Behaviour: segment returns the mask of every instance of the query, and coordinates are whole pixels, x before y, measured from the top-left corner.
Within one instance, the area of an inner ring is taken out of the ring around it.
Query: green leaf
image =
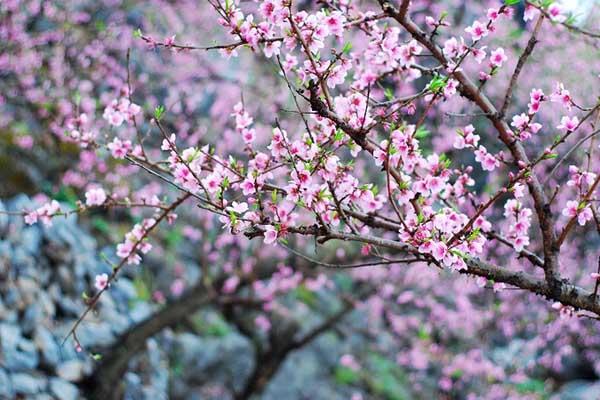
[[[110,233],[110,226],[109,224],[104,218],[100,217],[94,217],[92,220],[92,226],[99,231],[104,234],[106,234]]]
[[[516,5],[516,4],[520,3],[521,0],[504,0],[504,4],[508,6]]]
[[[134,288],[135,288],[138,299],[144,301],[149,301],[151,297],[150,289],[148,287],[144,281],[144,280],[137,276],[134,280]]]
[[[460,379],[464,374],[463,370],[457,369],[451,373],[451,378],[456,379]]]
[[[62,186],[58,192],[52,198],[57,201],[62,202],[68,203],[71,208],[76,208],[76,203],[78,198],[73,188],[66,186]]]
[[[369,358],[369,363],[371,367],[370,375],[372,379],[370,386],[378,398],[390,400],[406,400],[411,398],[407,390],[406,378],[401,370],[396,363],[378,354],[374,353]]]
[[[414,137],[415,136],[418,139],[423,139],[429,135],[430,133],[430,131],[425,128],[426,127],[420,126],[415,133]]]
[[[142,32],[140,28],[139,28],[133,32],[133,36],[136,38],[141,38],[142,36]]]
[[[442,90],[446,85],[446,81],[445,77],[441,76],[438,75],[433,78],[428,85],[428,89],[433,92],[436,93]]]
[[[393,91],[392,89],[388,87],[389,88],[385,88],[384,93],[385,96],[388,101],[391,101],[393,98]]]
[[[98,361],[102,359],[102,355],[100,354],[95,353],[91,354],[91,357],[96,361]]]
[[[160,120],[164,114],[165,112],[165,107],[161,105],[160,105],[156,107],[154,111],[154,117],[156,120]]]
[[[419,330],[418,333],[418,338],[421,340],[425,341],[430,339],[430,335],[426,328],[422,326]]]
[[[183,238],[183,236],[180,229],[170,229],[167,234],[166,232],[165,238],[168,247],[174,249],[182,242]]]
[[[360,379],[358,372],[351,369],[347,367],[342,366],[338,366],[335,370],[334,376],[337,383],[347,385],[355,383]]]
[[[351,42],[347,42],[344,46],[342,50],[342,53],[345,54],[349,54],[352,48],[352,44]]]
[[[300,285],[295,291],[295,293],[298,299],[299,300],[307,305],[311,307],[314,307],[317,303],[317,298],[314,292],[313,292],[308,289],[303,285]]]
[[[344,132],[340,129],[338,129],[335,134],[334,139],[336,141],[342,141],[342,140],[344,136]]]
[[[528,380],[516,384],[515,386],[518,392],[523,393],[530,393],[545,394],[546,392],[545,385],[543,381],[535,379],[528,379]]]

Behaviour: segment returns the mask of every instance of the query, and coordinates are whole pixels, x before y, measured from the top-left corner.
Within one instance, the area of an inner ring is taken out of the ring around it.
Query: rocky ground
[[[99,257],[99,253],[110,254],[110,249],[98,250],[94,239],[78,225],[76,216],[55,219],[51,228],[40,225],[26,226],[20,217],[0,215],[0,399],[22,398],[71,400],[81,398],[80,383],[87,374],[92,372],[96,362],[89,354],[76,352],[72,339],[62,343],[67,333],[84,309],[82,294],[86,290],[91,294],[93,278],[97,273],[108,272],[110,267]],[[133,360],[125,377],[127,399],[206,398],[223,398],[226,386],[241,387],[253,364],[252,345],[233,329],[219,329],[204,335],[167,330],[147,342],[147,350]],[[330,370],[336,365],[341,349],[334,336],[325,335],[311,346],[313,350],[292,355],[263,395],[264,399],[299,398],[313,398],[344,399],[348,393],[337,391],[328,380]],[[78,338],[87,350],[100,352],[113,343],[119,334],[151,314],[157,306],[152,302],[141,300],[134,283],[134,274],[130,272],[121,277],[102,298],[98,313],[88,317],[78,330]],[[0,203],[0,210],[15,211],[32,208],[32,203],[25,195]],[[218,320],[217,316],[206,310],[201,318],[205,321]]]
[[[0,399],[54,399],[69,400],[82,398],[81,380],[92,372],[97,362],[88,354],[76,352],[72,340],[62,343],[68,331],[84,309],[82,293],[90,290],[94,275],[110,268],[100,257],[95,240],[79,226],[75,216],[54,220],[53,226],[25,226],[21,218],[0,214]],[[241,387],[253,366],[253,352],[251,344],[233,329],[221,327],[205,334],[167,330],[147,341],[147,350],[132,361],[125,377],[127,399],[227,399],[227,387]],[[342,343],[335,334],[324,334],[308,347],[291,355],[268,386],[261,399],[346,399],[350,397],[350,389],[336,383],[331,374],[346,347],[358,344],[349,339]],[[151,314],[158,306],[152,302],[141,299],[134,283],[134,274],[130,272],[121,277],[102,298],[99,314],[90,316],[78,331],[78,336],[84,346],[92,352],[100,352],[113,343],[119,334]],[[600,399],[600,385],[574,381],[564,386],[557,400]],[[0,204],[0,210],[16,211],[32,206],[27,196],[19,196]],[[203,321],[218,321],[218,315],[206,309],[198,316]],[[499,356],[512,356],[509,349],[499,349]],[[104,249],[101,253],[110,254],[110,249]]]

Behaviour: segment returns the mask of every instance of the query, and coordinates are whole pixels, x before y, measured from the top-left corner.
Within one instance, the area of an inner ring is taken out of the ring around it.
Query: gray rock
[[[10,311],[4,304],[1,297],[0,298],[0,320],[5,321],[6,321],[7,317],[10,313]]]
[[[84,309],[82,305],[74,301],[71,297],[61,296],[58,300],[58,306],[62,312],[68,316],[73,317],[78,317]]]
[[[117,309],[112,307],[102,307],[100,314],[100,318],[107,323],[108,323],[112,330],[115,335],[119,335],[129,328],[131,324],[131,320],[125,314],[121,312]],[[105,297],[109,298],[108,296]]]
[[[29,340],[24,338],[20,338],[15,347],[9,348],[4,348],[4,364],[7,369],[14,372],[18,372],[35,369],[39,362],[39,358],[34,344]]]
[[[83,361],[77,360],[71,360],[61,363],[56,369],[56,374],[61,378],[68,381],[72,382],[76,382],[80,380],[84,375],[85,369],[85,365]]]
[[[46,378],[41,376],[33,375],[25,373],[17,373],[12,375],[11,379],[14,392],[19,394],[28,395],[33,395],[38,393],[42,391],[46,388],[47,383]]]
[[[36,353],[27,353],[19,351],[14,350],[4,351],[4,365],[8,370],[16,372],[20,372],[34,369],[38,365],[39,359]]]
[[[37,225],[33,225],[26,228],[21,231],[18,238],[20,240],[19,244],[19,248],[23,249],[29,256],[38,256],[42,247],[42,233],[40,229]]]
[[[124,399],[127,400],[135,400],[143,398],[142,395],[142,386],[141,379],[138,375],[131,372],[127,372],[124,377],[125,384],[125,388]]]
[[[60,351],[59,347],[54,337],[49,330],[44,327],[40,326],[36,330],[34,336],[34,341],[36,345],[40,352],[42,359],[42,363],[53,368],[57,366],[61,362]]]
[[[44,315],[50,319],[54,318],[56,311],[56,307],[50,296],[50,294],[46,291],[41,291],[38,296],[38,303]]]
[[[24,333],[24,334],[28,335],[32,333],[36,326],[42,321],[43,315],[40,305],[36,303],[28,305],[21,321],[21,327]]]
[[[32,400],[55,400],[51,395],[46,393],[41,393],[43,394],[38,394],[33,397],[32,396]]]
[[[99,322],[93,322],[81,324],[78,329],[78,337],[82,345],[87,348],[91,347],[102,346],[100,347],[108,346],[113,343],[115,336],[109,324],[105,321],[101,321]]]
[[[130,312],[130,316],[135,323],[139,322],[147,318],[152,314],[154,309],[149,303],[143,302],[136,302]]]
[[[4,352],[8,349],[14,349],[21,338],[21,331],[18,326],[5,323],[0,323],[0,343]]]
[[[131,280],[126,278],[120,278],[112,284],[110,291],[111,296],[114,298],[117,304],[122,304],[127,305],[128,301],[137,298],[137,293],[136,288]],[[105,272],[107,271],[101,270]]]
[[[4,297],[5,305],[9,308],[15,311],[21,311],[25,306],[21,293],[16,286],[10,286],[6,292],[4,293]]]
[[[50,393],[59,399],[64,400],[75,400],[79,398],[79,391],[77,387],[71,383],[59,378],[51,378],[49,384]]]
[[[557,393],[556,399],[563,400],[598,400],[600,393],[600,382],[592,382],[580,380],[576,380],[568,383],[563,386],[558,394]]]
[[[31,278],[27,277],[19,277],[17,280],[16,285],[20,292],[23,299],[25,305],[31,304],[35,302],[37,294],[40,289],[38,282]]]
[[[7,241],[0,241],[0,276],[9,276],[11,269],[11,260],[13,256],[13,252],[12,245]]]
[[[7,210],[2,201],[0,201],[0,237],[4,237],[7,232],[9,223],[8,220],[9,216],[5,213]]]
[[[12,386],[11,380],[10,380],[9,376],[4,369],[0,368],[0,398],[11,398],[14,396],[14,392]]]

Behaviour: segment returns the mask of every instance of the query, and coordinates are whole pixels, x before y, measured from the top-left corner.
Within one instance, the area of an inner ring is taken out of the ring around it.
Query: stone
[[[42,234],[40,228],[35,225],[33,226],[29,226],[21,231],[18,237],[19,241],[19,248],[22,248],[28,255],[37,257],[40,252],[42,241]]]
[[[54,337],[49,330],[44,327],[40,326],[36,330],[34,334],[34,342],[39,350],[42,360],[41,360],[43,364],[54,368],[60,363],[61,359],[60,353],[60,349]]]
[[[40,289],[39,285],[34,279],[26,277],[19,277],[17,280],[16,285],[20,292],[23,299],[25,305],[31,304],[35,302],[37,294]]]
[[[83,361],[77,360],[72,360],[61,363],[56,369],[56,374],[61,378],[68,381],[73,382],[77,382],[83,378],[84,374],[85,365]]]
[[[134,322],[138,323],[147,318],[153,313],[153,307],[149,304],[145,302],[136,302],[132,309],[130,311],[130,316]]]
[[[14,397],[14,393],[11,380],[10,380],[9,376],[5,370],[1,368],[0,369],[0,398],[12,398]]]
[[[41,321],[43,317],[41,307],[37,302],[32,304],[28,305],[21,321],[21,327],[24,333],[24,334],[28,335],[32,333],[35,328]]]
[[[0,323],[0,343],[3,350],[14,349],[19,341],[21,337],[21,331],[18,326],[5,323]]]
[[[50,294],[46,291],[41,291],[38,296],[38,303],[45,317],[52,319],[55,315],[56,311],[56,307],[54,303],[51,298]]]
[[[27,353],[15,350],[9,350],[4,352],[4,366],[8,369],[15,372],[20,372],[34,369],[38,364],[39,358],[36,353]]]
[[[117,304],[123,304],[127,305],[129,301],[137,297],[137,292],[135,287],[133,283],[130,279],[124,278],[120,278],[112,284],[110,292],[111,295],[114,299]]]
[[[89,348],[98,346],[103,347],[111,345],[115,339],[115,335],[114,335],[110,325],[105,321],[101,321],[99,322],[92,322],[81,324],[78,329],[78,337],[83,347]]]
[[[8,228],[9,220],[8,222],[9,217],[5,212],[7,211],[6,207],[2,201],[0,201],[0,237],[4,237]]]
[[[600,392],[600,382],[591,382],[583,380],[576,380],[567,383],[561,387],[561,389],[556,398],[560,400],[598,400]]]
[[[84,311],[84,307],[76,302],[72,298],[65,296],[61,296],[57,302],[60,309],[66,316],[77,317]]]
[[[16,373],[11,376],[12,384],[13,389],[15,393],[25,395],[33,395],[38,393],[42,391],[46,388],[47,382],[45,378],[41,376],[33,375],[26,373]]]
[[[73,384],[65,380],[58,378],[51,378],[49,383],[49,387],[50,393],[59,399],[64,400],[77,400],[79,397],[79,389]]]
[[[29,340],[24,338],[20,338],[17,343],[16,346],[8,348],[3,348],[4,364],[7,369],[14,372],[20,372],[34,369],[39,363],[39,357],[34,344]]]

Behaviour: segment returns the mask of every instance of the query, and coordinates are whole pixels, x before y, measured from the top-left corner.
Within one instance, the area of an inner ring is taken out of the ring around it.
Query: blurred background
[[[600,331],[596,320],[561,319],[546,300],[512,290],[482,289],[466,278],[439,274],[417,264],[389,270],[378,269],[332,272],[280,247],[268,247],[224,232],[215,217],[192,205],[179,212],[177,223],[151,239],[157,249],[144,258],[142,266],[126,269],[77,332],[86,351],[77,352],[72,340],[62,341],[85,307],[82,292],[92,293],[94,275],[111,270],[106,260],[115,260],[114,247],[144,214],[123,210],[100,210],[55,220],[53,226],[29,226],[11,212],[29,211],[47,199],[55,199],[72,208],[91,182],[108,181],[111,191],[140,201],[169,194],[157,181],[124,163],[106,161],[90,149],[83,149],[68,140],[69,126],[82,112],[90,116],[87,128],[106,138],[111,135],[101,123],[102,110],[130,81],[134,100],[148,117],[159,104],[167,106],[166,125],[185,144],[214,143],[222,155],[241,146],[229,115],[242,96],[259,129],[269,130],[282,108],[292,109],[289,94],[272,61],[241,48],[237,58],[225,59],[217,52],[173,52],[151,48],[133,33],[138,30],[160,41],[175,34],[178,44],[212,45],[231,41],[215,21],[215,11],[203,0],[82,0],[78,1],[4,0],[0,2],[0,210],[10,213],[0,214],[0,399],[43,399],[112,398],[143,399],[484,399],[600,399]],[[556,81],[562,81],[581,105],[594,104],[600,84],[600,40],[576,35],[547,23],[515,95],[510,113],[522,113],[534,86],[550,94]],[[482,132],[490,129],[483,117],[466,122],[455,114],[472,112],[468,103],[444,104],[428,121],[424,148],[451,153],[454,129],[472,122]],[[491,98],[498,100],[532,27],[523,21],[523,6],[517,6],[513,21],[503,26],[490,46],[502,46],[510,53],[509,64],[486,86]],[[416,22],[448,10],[455,35],[499,1],[412,1]],[[595,265],[594,251],[600,247],[598,236],[591,228],[568,246],[563,272],[572,280],[590,285],[580,265]],[[563,0],[575,26],[590,30],[600,29],[600,3],[592,0]],[[320,249],[319,260],[351,263],[361,249],[346,245]],[[200,282],[209,277],[230,300],[209,300]],[[389,83],[398,94],[426,84],[425,80],[408,84],[391,79]],[[268,310],[254,290],[270,290],[274,300]],[[559,118],[549,109],[539,113],[543,122],[554,125]],[[312,11],[322,6],[318,1],[302,0],[297,7]],[[353,1],[360,10],[376,10],[376,1]],[[501,148],[491,133],[484,141],[493,152]],[[301,126],[301,121],[284,114],[289,129]],[[474,161],[457,154],[451,159],[460,164]],[[357,53],[368,39],[357,33]],[[559,183],[567,172],[559,171],[549,185]],[[495,182],[480,180],[475,189],[482,190]],[[237,277],[252,270],[252,283]],[[521,262],[506,256],[508,268]],[[146,139],[151,143],[161,142],[157,135]],[[465,65],[468,72],[476,71],[476,65]]]

